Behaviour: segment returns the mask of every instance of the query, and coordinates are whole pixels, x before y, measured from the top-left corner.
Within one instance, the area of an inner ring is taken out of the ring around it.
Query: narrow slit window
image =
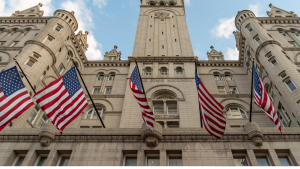
[[[54,39],[52,36],[48,35],[43,42],[46,46],[50,46]]]
[[[250,33],[253,29],[249,23],[246,27],[247,28]]]
[[[263,42],[259,36],[257,34],[254,38],[254,40],[258,43],[256,44],[261,45]]]
[[[279,63],[276,59],[275,57],[269,62],[271,63],[273,67],[277,66]]]
[[[55,28],[56,31],[59,32],[61,31],[63,27],[59,24],[57,24]]]
[[[285,83],[291,92],[295,90],[296,88],[297,90],[296,84],[295,86],[294,82],[290,79],[285,82]]]

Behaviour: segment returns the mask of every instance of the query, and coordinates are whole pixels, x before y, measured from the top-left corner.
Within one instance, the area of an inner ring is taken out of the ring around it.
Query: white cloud
[[[72,0],[68,0],[64,2],[61,5],[64,10],[71,11],[75,11],[75,16],[78,22],[78,28],[76,32],[76,33],[81,30],[83,31],[83,32],[87,30],[91,33],[88,34],[87,41],[89,45],[89,47],[86,53],[87,59],[90,60],[98,60],[103,59],[102,52],[101,54],[102,46],[95,38],[92,31],[89,31],[94,27],[94,23],[92,18],[92,14],[91,10],[87,7],[86,2],[85,0],[78,0],[70,1]]]
[[[261,7],[260,3],[258,3],[254,5],[253,4],[249,4],[249,5],[248,9],[252,11],[256,16],[256,17],[260,17],[264,16],[260,14],[261,8]]]
[[[40,3],[44,4],[43,5],[40,9],[44,11],[44,16],[52,16],[54,11],[54,8],[52,4],[51,5],[51,0],[0,0],[0,16],[10,16],[17,11],[22,11],[29,8],[37,5]]]
[[[226,60],[238,60],[239,54],[238,50],[235,48],[234,49],[227,47],[227,51],[225,57]]]
[[[99,9],[103,9],[101,8],[107,5],[107,0],[94,0],[93,3],[93,5],[97,6]]]
[[[191,6],[189,5],[191,5],[190,0],[184,0],[185,5]]]
[[[233,31],[237,30],[236,29],[234,22],[235,21],[235,17],[234,17],[227,19],[228,18],[224,18],[219,20],[219,25],[215,27],[211,30],[211,33],[218,38],[222,38],[223,37],[229,39],[232,34],[233,36]]]

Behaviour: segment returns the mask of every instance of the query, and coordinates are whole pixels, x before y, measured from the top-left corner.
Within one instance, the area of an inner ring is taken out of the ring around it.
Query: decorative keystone
[[[251,123],[247,123],[244,127],[244,130],[247,132],[249,140],[250,139],[251,139],[253,144],[258,147],[261,147],[263,143],[263,134],[261,130],[259,125],[258,124],[254,122],[249,122]]]
[[[141,132],[141,136],[142,138],[145,142],[148,147],[152,149],[152,148],[156,147],[159,143],[160,139],[161,141],[163,137],[162,136],[163,129],[161,125],[159,123],[155,122],[154,125],[154,129],[152,133],[151,130],[147,127],[145,123],[143,123]]]
[[[39,139],[40,143],[43,148],[47,147],[51,144],[55,137],[55,134],[57,130],[53,124],[49,122],[50,123],[46,123],[42,128],[42,130],[39,135]]]

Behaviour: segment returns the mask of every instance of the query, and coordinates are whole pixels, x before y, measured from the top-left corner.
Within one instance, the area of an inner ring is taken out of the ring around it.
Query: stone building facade
[[[250,10],[238,11],[235,22],[238,31],[233,32],[236,39],[236,46],[239,51],[239,59],[235,61],[226,61],[222,53],[211,47],[211,51],[207,52],[208,60],[197,62],[198,74],[209,92],[225,107],[224,111],[227,121],[226,131],[223,137],[219,140],[210,135],[205,129],[200,127],[200,115],[194,76],[195,68],[194,55],[187,24],[183,0],[141,0],[140,13],[132,56],[125,60],[120,60],[121,54],[116,45],[110,52],[106,52],[102,61],[88,61],[84,53],[88,49],[87,38],[88,32],[74,33],[78,26],[74,13],[60,9],[54,12],[53,17],[43,17],[42,4],[22,11],[17,11],[9,17],[0,17],[0,66],[3,71],[15,65],[13,57],[17,60],[37,92],[63,74],[73,66],[72,57],[79,69],[105,124],[103,128],[87,95],[89,105],[80,116],[67,126],[62,135],[48,120],[38,106],[34,106],[10,123],[0,134],[0,165],[16,165],[29,166],[38,165],[53,166],[58,165],[81,166],[111,166],[134,165],[142,166],[153,165],[167,166],[171,165],[198,166],[271,165],[275,166],[300,164],[300,35],[300,18],[293,12],[285,11],[270,4],[271,10],[267,13],[269,17],[257,17]],[[282,126],[283,136],[263,112],[254,104],[251,124],[249,120],[252,64],[251,57],[256,56],[255,65],[276,109]],[[155,114],[155,132],[151,133],[144,125],[139,107],[128,85],[130,75],[135,66],[133,56],[137,56],[142,79],[149,104]],[[32,97],[33,93],[26,80],[22,79]]]

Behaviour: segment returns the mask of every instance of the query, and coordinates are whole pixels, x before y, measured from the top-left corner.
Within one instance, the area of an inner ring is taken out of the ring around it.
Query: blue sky
[[[75,15],[79,23],[79,30],[90,31],[88,38],[89,47],[86,55],[89,60],[102,60],[106,51],[110,51],[117,44],[118,50],[122,52],[122,59],[126,60],[132,53],[140,9],[140,0],[0,0],[0,16],[9,16],[17,10],[23,10],[36,5],[40,2],[43,4],[44,16],[52,16],[56,9],[64,9],[70,11],[75,11]],[[222,51],[226,59],[236,60],[238,53],[235,47],[235,39],[232,32],[236,30],[234,23],[234,19],[238,11],[249,9],[253,11],[258,16],[263,17],[267,17],[266,11],[270,10],[269,5],[271,0],[253,0],[249,1],[233,0],[185,0],[186,16],[189,31],[195,56],[198,56],[199,60],[207,60],[207,51],[210,51],[210,45],[214,46],[217,51]],[[271,3],[275,6],[288,11],[293,11],[300,16],[300,0],[290,0],[286,1],[280,0],[272,0]]]

